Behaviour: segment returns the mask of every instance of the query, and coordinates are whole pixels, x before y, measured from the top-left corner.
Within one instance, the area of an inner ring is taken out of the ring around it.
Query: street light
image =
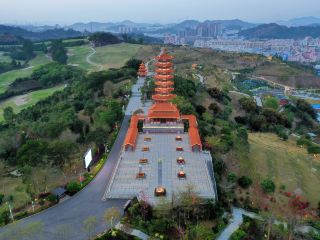
[[[9,207],[10,216],[12,220],[13,222],[14,220],[13,213],[12,212],[12,208],[9,202],[7,202],[7,203]]]

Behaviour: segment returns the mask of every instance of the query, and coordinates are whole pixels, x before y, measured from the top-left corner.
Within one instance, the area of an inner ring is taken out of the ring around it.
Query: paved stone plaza
[[[185,191],[188,186],[192,186],[194,190],[200,197],[216,199],[214,178],[212,168],[212,162],[210,154],[202,151],[192,151],[189,142],[189,137],[187,133],[178,134],[182,137],[182,141],[176,141],[177,133],[139,133],[136,147],[134,151],[122,151],[116,170],[112,179],[106,191],[105,198],[113,198],[117,199],[126,198],[131,198],[137,196],[143,192],[151,204],[156,204],[163,197],[154,197],[154,189],[159,186],[166,188],[166,198],[169,202],[172,198],[173,193],[178,193],[181,191]],[[182,169],[185,173],[187,178],[180,179],[177,174]],[[146,174],[145,179],[139,179],[135,177],[140,171]],[[180,156],[186,161],[185,165],[178,165],[177,160]],[[148,159],[148,164],[139,164],[139,159]],[[177,151],[176,147],[182,147],[184,151]],[[149,147],[149,151],[143,151],[143,147]],[[148,141],[144,138],[150,138]]]

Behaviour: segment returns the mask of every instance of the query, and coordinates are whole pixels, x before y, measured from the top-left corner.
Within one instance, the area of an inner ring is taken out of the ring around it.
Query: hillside
[[[178,32],[184,30],[187,28],[196,28],[199,24],[203,23],[207,24],[208,23],[220,23],[222,27],[226,29],[233,30],[235,29],[238,30],[251,28],[255,26],[255,24],[247,22],[238,19],[235,19],[231,20],[207,20],[203,22],[202,22],[195,20],[186,20],[180,23],[171,25],[172,26],[166,27],[162,29],[154,31],[154,33],[168,33],[175,34],[180,33]]]
[[[0,42],[2,37],[3,39],[5,35],[5,39],[9,39],[10,41],[15,40],[16,44],[17,43],[19,38],[23,38],[32,40],[33,41],[45,40],[52,39],[56,39],[69,38],[82,36],[83,34],[77,31],[70,29],[67,30],[63,29],[53,29],[40,32],[32,32],[19,27],[8,26],[4,25],[0,25]]]
[[[320,36],[320,26],[311,26],[289,27],[283,26],[273,23],[269,24],[263,24],[256,27],[244,30],[239,33],[239,35],[244,37],[248,39],[301,39],[309,36],[312,37],[316,38]]]

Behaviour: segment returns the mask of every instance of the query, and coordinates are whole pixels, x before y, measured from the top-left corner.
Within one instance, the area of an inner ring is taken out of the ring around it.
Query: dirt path
[[[97,67],[98,67],[98,71],[102,71],[104,67],[102,66],[104,65],[98,64],[96,63],[91,60],[91,58],[96,52],[96,50],[92,47],[89,48],[93,51],[86,57],[87,64],[88,63]]]

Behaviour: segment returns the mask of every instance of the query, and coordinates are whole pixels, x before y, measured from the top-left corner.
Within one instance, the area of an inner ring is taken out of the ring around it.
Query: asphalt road
[[[109,154],[108,159],[99,173],[87,187],[71,198],[57,205],[32,216],[23,219],[17,222],[18,225],[22,225],[39,221],[44,224],[43,232],[38,235],[27,239],[38,239],[55,240],[59,239],[57,235],[57,231],[61,226],[66,225],[69,230],[67,233],[69,239],[83,240],[88,239],[86,233],[83,229],[83,221],[89,216],[96,216],[98,221],[97,227],[95,231],[97,234],[105,230],[106,226],[103,217],[105,210],[111,207],[117,207],[122,211],[124,205],[127,200],[111,200],[103,201],[101,200],[111,176],[121,150],[122,145],[128,128],[130,116],[126,115],[123,121],[117,138]],[[0,239],[12,239],[1,236],[1,235],[13,227],[11,223],[10,225],[0,228]]]

